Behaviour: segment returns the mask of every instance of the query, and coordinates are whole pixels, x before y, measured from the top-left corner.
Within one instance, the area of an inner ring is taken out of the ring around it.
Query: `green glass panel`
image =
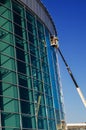
[[[11,32],[12,30],[12,23],[7,19],[1,16],[0,19],[0,25],[2,29],[6,30]],[[7,16],[7,15],[6,14],[6,16]]]
[[[43,82],[38,81],[40,80],[34,79],[33,80],[33,86],[36,92],[37,91],[43,92]]]
[[[4,17],[9,16],[7,18],[11,19],[10,18],[10,16],[11,10],[10,12],[11,5],[10,0],[0,0],[0,6],[1,4],[0,8],[1,10],[0,11],[2,15],[3,13],[3,16],[6,16]],[[10,9],[7,9],[8,8]]]
[[[6,19],[9,19],[10,20],[11,15],[11,11],[7,8],[2,6],[1,9],[2,9],[0,13],[2,15],[0,16]]]
[[[39,50],[34,44],[30,43],[29,46],[29,50],[31,55],[33,55],[38,58],[39,58]]]
[[[20,116],[17,114],[4,112],[0,115],[2,116],[2,120],[4,120],[4,122],[2,126],[5,127],[3,126],[7,127],[11,127],[20,128]]]
[[[46,117],[46,111],[45,107],[44,107],[40,105],[39,108],[38,112],[38,116],[45,117]]]
[[[40,31],[41,32],[43,33],[44,32],[43,25],[38,19],[37,21],[37,27]]]
[[[21,113],[30,115],[34,115],[34,104],[26,101],[21,100],[20,103],[21,109]]]
[[[46,94],[49,96],[53,95],[51,93],[51,86],[50,86],[46,84],[44,84],[45,95]]]
[[[32,80],[29,76],[27,80],[28,85],[28,89],[32,89]]]
[[[37,34],[36,29],[36,27],[31,23],[29,22],[31,21],[27,21],[27,27],[28,31],[34,35],[36,35]]]
[[[2,66],[7,69],[13,68],[12,67],[12,62],[11,64],[12,59],[11,61],[10,57],[3,55],[1,55],[1,66]]]
[[[48,73],[47,66],[47,64],[46,63],[42,61],[42,68],[43,72],[44,72]]]
[[[14,44],[13,39],[13,35],[10,33],[2,29],[0,29],[0,40],[1,40],[3,41],[0,41],[0,45],[1,44],[7,43],[9,45],[10,44]]]
[[[26,14],[28,22],[28,23],[32,24],[32,26],[35,26],[35,17],[29,12],[26,13]],[[31,25],[29,26],[31,27]],[[32,30],[33,30],[33,29],[32,28]]]
[[[15,85],[16,81],[16,73],[12,72],[9,70],[3,68],[1,69],[2,73],[1,71],[2,76],[2,80],[3,82],[7,82],[13,84],[14,83]]]
[[[34,117],[22,115],[22,127],[26,129],[27,130],[27,128],[34,128],[35,129],[36,128],[35,119]]]
[[[48,118],[53,119],[54,119],[54,109],[50,107],[47,107],[48,117]]]
[[[18,100],[16,100],[12,98],[7,98],[3,97],[3,110],[7,112],[19,112]]]
[[[31,102],[33,101],[33,91],[25,88],[26,87],[21,86],[23,87],[19,86],[21,93],[22,96],[19,98],[23,100],[23,99],[28,102],[28,99],[30,103]]]
[[[0,49],[1,53],[5,53],[4,54],[9,56],[14,57],[14,47],[9,44],[4,42],[0,42]]]
[[[10,0],[1,0],[0,3],[5,6],[9,8],[10,8],[11,4],[10,5]]]
[[[29,40],[32,45],[33,43],[35,47],[36,46],[37,48],[38,43],[36,38],[37,37],[32,34],[28,32],[28,34]],[[33,47],[33,49],[34,49],[34,48]]]
[[[7,10],[8,9],[4,6],[2,5],[4,4],[6,0],[0,0],[0,15],[4,14]]]
[[[15,128],[10,127],[6,127],[3,129],[8,130],[21,130],[21,128],[19,128],[13,127]],[[26,129],[24,130],[29,130],[27,129]]]
[[[50,97],[46,95],[46,102],[47,106],[53,107],[53,102],[52,97]]]
[[[56,125],[54,120],[48,120],[49,124],[49,130],[56,130]]]
[[[38,118],[38,129],[41,130],[48,130],[48,129],[47,126],[48,128],[47,121],[46,119]],[[53,129],[52,128],[52,130],[53,130]]]
[[[2,83],[2,92],[3,96],[8,96],[12,98],[18,98],[18,92],[17,87],[13,85],[8,83],[9,84],[5,83]]]

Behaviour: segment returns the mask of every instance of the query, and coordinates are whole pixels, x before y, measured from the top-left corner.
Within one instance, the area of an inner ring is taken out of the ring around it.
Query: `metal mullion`
[[[42,65],[41,54],[40,55],[40,61],[41,69],[42,77],[43,87],[44,93],[43,91],[44,95],[43,93],[44,97],[45,105],[45,110],[46,108],[46,98],[45,94],[44,83],[43,74]],[[38,29],[37,34],[38,34],[39,29],[37,28]],[[47,114],[47,109],[46,111],[46,116]],[[47,120],[47,124],[48,124],[48,118]],[[49,130],[49,126],[47,126],[48,128],[48,130]],[[40,48],[39,46],[39,50],[41,50]],[[43,28],[44,30],[44,25]],[[41,33],[41,32],[40,31],[40,33]],[[39,40],[40,42],[40,39]],[[41,51],[39,51],[39,52],[40,52]]]
[[[18,115],[19,114],[20,119],[20,129],[22,130],[22,118],[20,113],[21,113],[20,100],[19,99],[20,99],[19,96],[20,97],[18,85],[18,76],[17,72],[18,68],[17,70],[16,56],[16,52],[15,45],[16,47],[15,43],[15,39],[14,36],[15,38],[14,27],[13,14],[12,2],[11,0],[11,5],[12,17],[11,15],[12,19],[12,25],[13,31],[13,35],[14,49],[14,54],[15,66],[16,78],[16,82],[18,94],[18,104],[19,110],[19,111]]]
[[[2,126],[1,117],[1,107],[0,109],[0,129],[2,130]]]
[[[27,27],[28,29],[27,21],[26,12],[26,8],[25,7],[27,6],[24,6],[25,14],[25,19],[26,23],[25,21],[26,27],[26,31],[27,39],[26,39],[28,42],[27,41],[28,45],[28,53],[27,51],[28,56],[26,57],[28,57],[30,62],[29,64],[30,70],[28,67],[28,72],[29,70],[31,75],[28,76],[31,78],[30,81],[31,79],[31,85],[30,83],[31,87],[30,89],[32,89],[32,94],[33,98],[32,96],[33,100],[33,106],[34,106],[33,110],[35,111],[34,107],[35,109],[35,102],[34,104],[35,98],[34,100],[34,95],[33,82],[32,72],[31,63],[30,53],[29,44],[29,39],[28,32]],[[28,63],[27,62],[27,64],[28,64]],[[31,76],[32,77],[30,77],[30,76]],[[30,105],[30,107],[31,107],[31,106]],[[34,121],[34,123],[35,123],[35,122]],[[36,126],[35,125],[35,127],[36,127]]]

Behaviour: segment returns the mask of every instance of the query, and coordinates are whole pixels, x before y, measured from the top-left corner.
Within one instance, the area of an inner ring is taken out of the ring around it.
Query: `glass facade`
[[[60,115],[61,111],[59,105],[60,107],[60,103],[57,89],[59,85],[56,86],[53,68],[56,68],[52,65],[52,61],[49,56],[53,57],[52,49],[50,46],[50,33],[49,31],[42,21],[31,11],[24,5],[19,3],[15,0],[0,0],[0,129],[3,130],[57,130],[57,123],[58,125],[61,119]]]

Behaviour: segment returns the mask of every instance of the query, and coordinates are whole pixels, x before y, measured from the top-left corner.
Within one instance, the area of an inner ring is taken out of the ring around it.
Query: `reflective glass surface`
[[[53,96],[54,88],[52,92],[52,87],[56,87],[53,81],[55,79],[51,76],[50,71],[51,71],[50,66],[48,48],[47,50],[48,46],[47,42],[51,43],[50,42],[49,37],[50,33],[46,28],[43,22],[25,6],[21,4],[14,0],[0,0],[0,129],[3,130],[56,130],[57,120],[56,122],[56,113],[55,109],[57,109],[58,105],[57,101],[58,103],[56,92],[55,93],[54,98]],[[58,118],[60,116],[58,115],[57,115]],[[52,77],[52,82],[51,80]],[[56,102],[55,101],[56,98]]]

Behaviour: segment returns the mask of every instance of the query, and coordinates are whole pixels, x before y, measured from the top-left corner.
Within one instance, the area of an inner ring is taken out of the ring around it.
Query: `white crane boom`
[[[78,86],[77,91],[78,93],[85,107],[86,107],[86,101],[79,87]]]

